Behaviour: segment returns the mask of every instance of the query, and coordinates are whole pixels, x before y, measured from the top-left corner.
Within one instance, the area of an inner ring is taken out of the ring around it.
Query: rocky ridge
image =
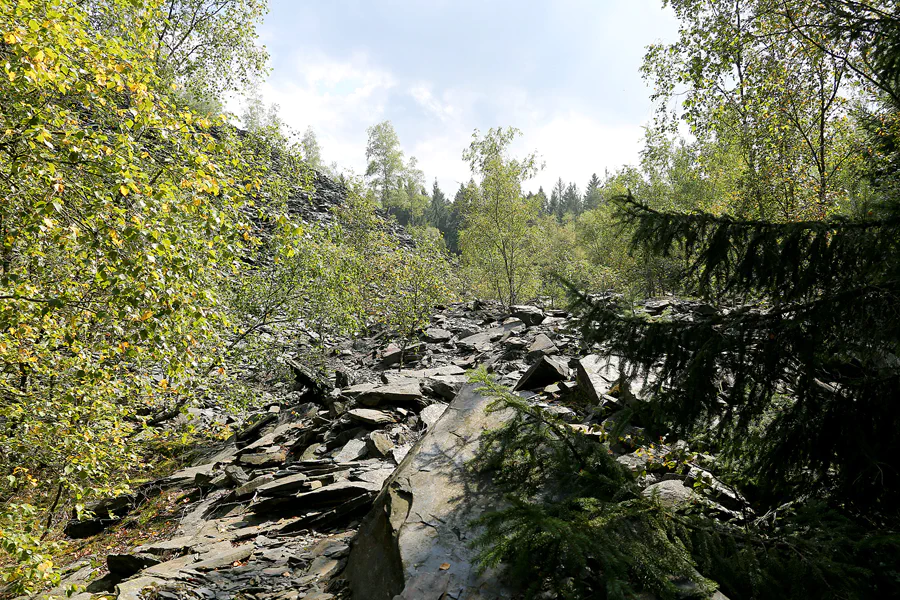
[[[53,592],[62,595],[70,583],[84,587],[74,598],[237,598],[272,600],[347,598],[394,598],[498,598],[511,596],[500,579],[480,580],[474,573],[466,523],[497,500],[483,484],[462,478],[464,461],[477,445],[479,432],[498,424],[498,414],[486,415],[484,401],[467,382],[466,371],[481,366],[521,395],[559,414],[575,429],[599,437],[615,428],[620,409],[640,400],[641,382],[624,378],[615,359],[604,359],[582,346],[574,320],[565,311],[526,306],[505,310],[496,303],[475,302],[451,306],[435,314],[418,342],[404,349],[369,338],[347,340],[332,358],[333,381],[323,381],[290,359],[296,379],[293,389],[247,420],[240,432],[188,468],[147,485],[129,496],[108,500],[94,507],[95,519],[70,522],[66,532],[73,537],[93,535],[163,490],[181,490],[184,513],[170,539],[138,546],[128,553],[109,555],[101,565],[86,559],[72,565],[64,583]],[[640,428],[631,424],[611,446],[619,461],[634,472],[648,493],[673,504],[701,504],[728,519],[750,519],[750,509],[738,494],[715,479],[714,458],[700,455],[691,459],[686,472],[673,473],[661,458],[685,451],[684,444],[642,446]],[[705,311],[700,305],[669,300],[648,302],[644,309],[651,315],[666,309],[680,319]],[[212,407],[190,411],[200,423],[220,418]],[[476,488],[484,502],[468,503],[465,495]],[[703,481],[702,493],[692,489],[695,481]]]

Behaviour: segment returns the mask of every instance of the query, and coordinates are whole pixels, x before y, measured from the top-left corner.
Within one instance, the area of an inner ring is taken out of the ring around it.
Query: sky
[[[652,118],[651,91],[638,72],[647,44],[674,42],[678,27],[674,15],[657,0],[270,0],[270,10],[259,32],[271,56],[271,73],[258,90],[265,102],[279,104],[281,119],[299,133],[311,125],[320,143],[323,160],[362,175],[365,171],[366,128],[386,119],[393,123],[406,158],[415,156],[430,188],[435,177],[449,198],[471,175],[461,156],[475,129],[515,126],[523,132],[511,150],[518,157],[536,150],[546,167],[524,188],[531,191],[542,185],[548,194],[557,177],[576,182],[581,190],[591,175],[637,162],[644,126]]]

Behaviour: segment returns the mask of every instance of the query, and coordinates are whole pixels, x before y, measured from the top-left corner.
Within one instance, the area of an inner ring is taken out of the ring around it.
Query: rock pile
[[[505,310],[496,303],[474,302],[454,305],[435,315],[418,343],[404,351],[373,338],[349,340],[333,359],[334,383],[321,382],[294,362],[297,389],[246,422],[240,433],[195,465],[145,487],[141,493],[105,502],[91,521],[72,521],[67,530],[71,536],[92,535],[136,507],[151,490],[184,489],[185,513],[171,539],[107,557],[105,571],[85,562],[63,583],[80,583],[87,588],[74,598],[85,600],[111,594],[118,599],[137,599],[149,587],[156,598],[326,599],[353,595],[357,599],[510,597],[508,588],[499,581],[474,574],[465,523],[498,500],[482,482],[464,479],[462,464],[478,444],[480,432],[501,423],[502,413],[485,414],[485,401],[467,384],[466,370],[481,366],[524,397],[556,412],[572,427],[589,434],[620,429],[623,435],[612,447],[621,462],[634,471],[652,495],[674,503],[704,503],[730,518],[746,518],[750,510],[736,493],[715,480],[713,457],[692,460],[688,474],[673,474],[640,447],[641,430],[633,424],[617,428],[624,407],[640,400],[640,382],[625,379],[615,359],[605,359],[583,347],[567,312],[526,306]],[[655,456],[687,451],[675,444],[654,449]],[[693,491],[694,481],[704,481],[704,494]]]

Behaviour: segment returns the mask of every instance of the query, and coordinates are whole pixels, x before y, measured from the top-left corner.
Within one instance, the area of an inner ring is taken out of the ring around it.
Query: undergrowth
[[[787,505],[750,524],[724,523],[710,516],[697,504],[675,507],[642,495],[634,476],[616,461],[607,444],[568,425],[555,415],[511,393],[482,371],[474,376],[484,394],[494,398],[490,411],[509,410],[511,415],[504,425],[485,434],[483,443],[470,468],[489,473],[506,498],[505,506],[481,517],[476,524],[482,528],[475,544],[482,569],[504,567],[511,580],[522,584],[527,597],[626,600],[649,593],[660,599],[709,598],[718,588],[732,600],[866,599],[900,597],[900,536],[893,532],[876,531],[832,506],[812,499]]]

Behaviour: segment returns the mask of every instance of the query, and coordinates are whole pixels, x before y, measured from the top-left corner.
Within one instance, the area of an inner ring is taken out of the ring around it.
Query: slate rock
[[[428,428],[432,428],[437,422],[447,409],[447,405],[437,403],[426,406],[419,415],[422,421]]]
[[[356,395],[357,401],[361,404],[368,407],[378,406],[382,404],[410,403],[414,403],[422,400],[422,393],[418,382],[411,382],[411,383],[400,385],[387,385],[375,387],[361,392]]]
[[[218,549],[200,556],[200,560],[192,565],[191,568],[198,571],[213,570],[231,566],[233,563],[243,561],[250,557],[254,550],[255,544],[251,542],[233,548],[229,542],[227,548]]]
[[[528,348],[527,356],[530,358],[535,358],[541,356],[554,354],[558,353],[558,349],[554,342],[546,335],[540,332]]]
[[[251,495],[260,487],[274,481],[275,478],[273,474],[265,474],[252,480],[236,489],[233,494],[238,498]]]
[[[670,507],[678,507],[690,503],[698,498],[693,490],[685,486],[683,482],[679,480],[666,480],[649,486],[642,491],[642,495],[648,498],[658,498],[659,502]]]
[[[540,309],[534,306],[528,305],[517,305],[511,307],[512,316],[516,317],[529,326],[533,326],[541,324],[545,318],[544,312]]]
[[[563,360],[555,357],[543,356],[531,366],[519,380],[513,388],[513,391],[542,389],[548,385],[568,379],[569,373],[569,369]]]
[[[466,467],[479,445],[481,432],[498,427],[511,415],[510,411],[487,412],[487,406],[493,401],[476,393],[477,385],[470,384],[464,387],[443,416],[417,443],[406,459],[389,480],[362,524],[358,535],[352,546],[348,565],[343,574],[349,581],[354,600],[391,600],[396,597],[423,600],[440,599],[444,592],[452,592],[452,597],[483,600],[513,597],[515,590],[494,571],[478,574],[471,540],[480,533],[472,527],[471,522],[486,511],[498,508],[499,491],[493,489],[489,477],[473,473]]]
[[[297,492],[299,490],[306,490],[309,486],[309,480],[308,476],[302,473],[298,473],[272,481],[260,486],[257,491],[260,495],[267,496],[276,496],[285,495]]]
[[[135,554],[111,554],[107,556],[107,566],[110,572],[120,579],[131,577],[146,568],[160,563],[161,562],[157,557],[150,554],[140,553]]]
[[[283,463],[286,458],[287,452],[284,448],[278,447],[274,447],[264,452],[244,454],[240,458],[240,462],[257,468],[277,465]]]
[[[385,433],[376,431],[371,433],[366,439],[366,443],[369,455],[381,458],[386,458],[390,456],[391,451],[395,445]]]
[[[467,377],[463,375],[438,375],[425,378],[423,384],[424,389],[433,395],[449,400],[453,399],[460,389],[467,381]]]
[[[366,425],[379,426],[394,423],[396,419],[389,413],[373,409],[357,408],[348,411],[348,415],[352,420]]]
[[[617,358],[613,357],[602,357],[594,353],[579,360],[576,367],[576,380],[580,388],[591,402],[602,406],[606,401],[605,397],[620,378]]]
[[[453,334],[449,331],[440,328],[430,327],[425,330],[424,335],[425,340],[432,343],[439,343],[448,341],[452,338]]]
[[[471,335],[461,339],[456,343],[461,347],[476,350],[483,352],[492,350],[492,342],[501,338],[505,332],[499,328],[494,328]]]
[[[384,351],[380,362],[380,366],[385,368],[402,363],[410,363],[415,362],[422,358],[426,349],[425,344],[421,343],[409,344],[404,350],[393,344],[389,345]]]
[[[224,469],[224,473],[235,486],[241,486],[249,482],[250,478],[248,474],[239,466],[235,465],[227,465]]]
[[[359,459],[365,456],[367,451],[365,439],[350,439],[334,457],[334,460],[339,463],[354,461]]]

